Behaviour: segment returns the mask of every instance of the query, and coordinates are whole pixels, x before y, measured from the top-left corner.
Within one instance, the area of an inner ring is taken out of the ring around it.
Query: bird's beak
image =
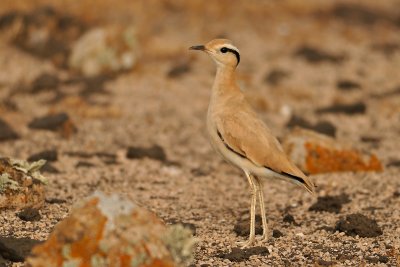
[[[188,49],[191,50],[197,50],[204,51],[205,50],[205,46],[203,45],[194,45],[196,46],[192,46]]]

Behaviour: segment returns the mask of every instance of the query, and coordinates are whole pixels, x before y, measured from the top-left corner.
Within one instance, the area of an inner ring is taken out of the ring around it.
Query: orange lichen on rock
[[[152,213],[116,196],[107,196],[101,193],[96,194],[75,208],[69,217],[57,225],[54,231],[46,242],[32,249],[32,256],[27,259],[28,266],[74,266],[78,267],[101,266],[158,266],[163,267],[182,266],[191,260],[191,249],[194,243],[192,237],[186,236],[185,228],[183,231],[185,238],[183,242],[185,248],[189,248],[190,255],[182,254],[183,257],[178,257],[168,241],[172,232]],[[182,240],[180,235],[176,240]]]
[[[364,158],[358,151],[354,150],[338,150],[332,149],[308,142],[304,144],[307,151],[307,155],[305,161],[305,165],[307,172],[311,174],[320,173],[332,172],[349,171],[382,171],[382,164],[375,155],[370,155],[368,160]]]
[[[295,128],[291,133],[286,136],[283,142],[283,146],[290,159],[305,172],[311,174],[332,172],[355,171],[382,171],[383,169],[382,165],[378,158],[372,154],[362,152],[349,145],[345,145],[338,142],[331,137],[308,130],[299,128]]]

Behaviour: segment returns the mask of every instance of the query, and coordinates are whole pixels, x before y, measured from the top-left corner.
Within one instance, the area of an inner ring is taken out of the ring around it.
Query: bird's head
[[[231,67],[236,67],[240,61],[240,57],[239,50],[234,46],[230,40],[224,39],[215,39],[204,45],[199,45],[193,46],[188,49],[193,50],[198,50],[206,52],[217,64],[218,66]]]

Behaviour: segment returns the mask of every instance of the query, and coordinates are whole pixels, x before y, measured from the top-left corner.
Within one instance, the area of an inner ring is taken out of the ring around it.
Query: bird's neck
[[[222,94],[227,93],[230,91],[234,91],[239,90],[239,88],[236,83],[235,72],[235,67],[222,66],[218,66],[216,75],[213,87],[213,94]]]

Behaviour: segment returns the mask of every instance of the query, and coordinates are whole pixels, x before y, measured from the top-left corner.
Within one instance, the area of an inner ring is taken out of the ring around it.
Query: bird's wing
[[[220,116],[216,116],[215,121],[219,136],[226,146],[235,152],[245,157],[256,165],[265,167],[289,178],[299,181],[304,181],[304,185],[308,190],[312,192],[314,188],[312,181],[298,168],[288,159],[279,142],[272,134],[269,129],[257,116],[253,111],[242,111],[230,112]]]

